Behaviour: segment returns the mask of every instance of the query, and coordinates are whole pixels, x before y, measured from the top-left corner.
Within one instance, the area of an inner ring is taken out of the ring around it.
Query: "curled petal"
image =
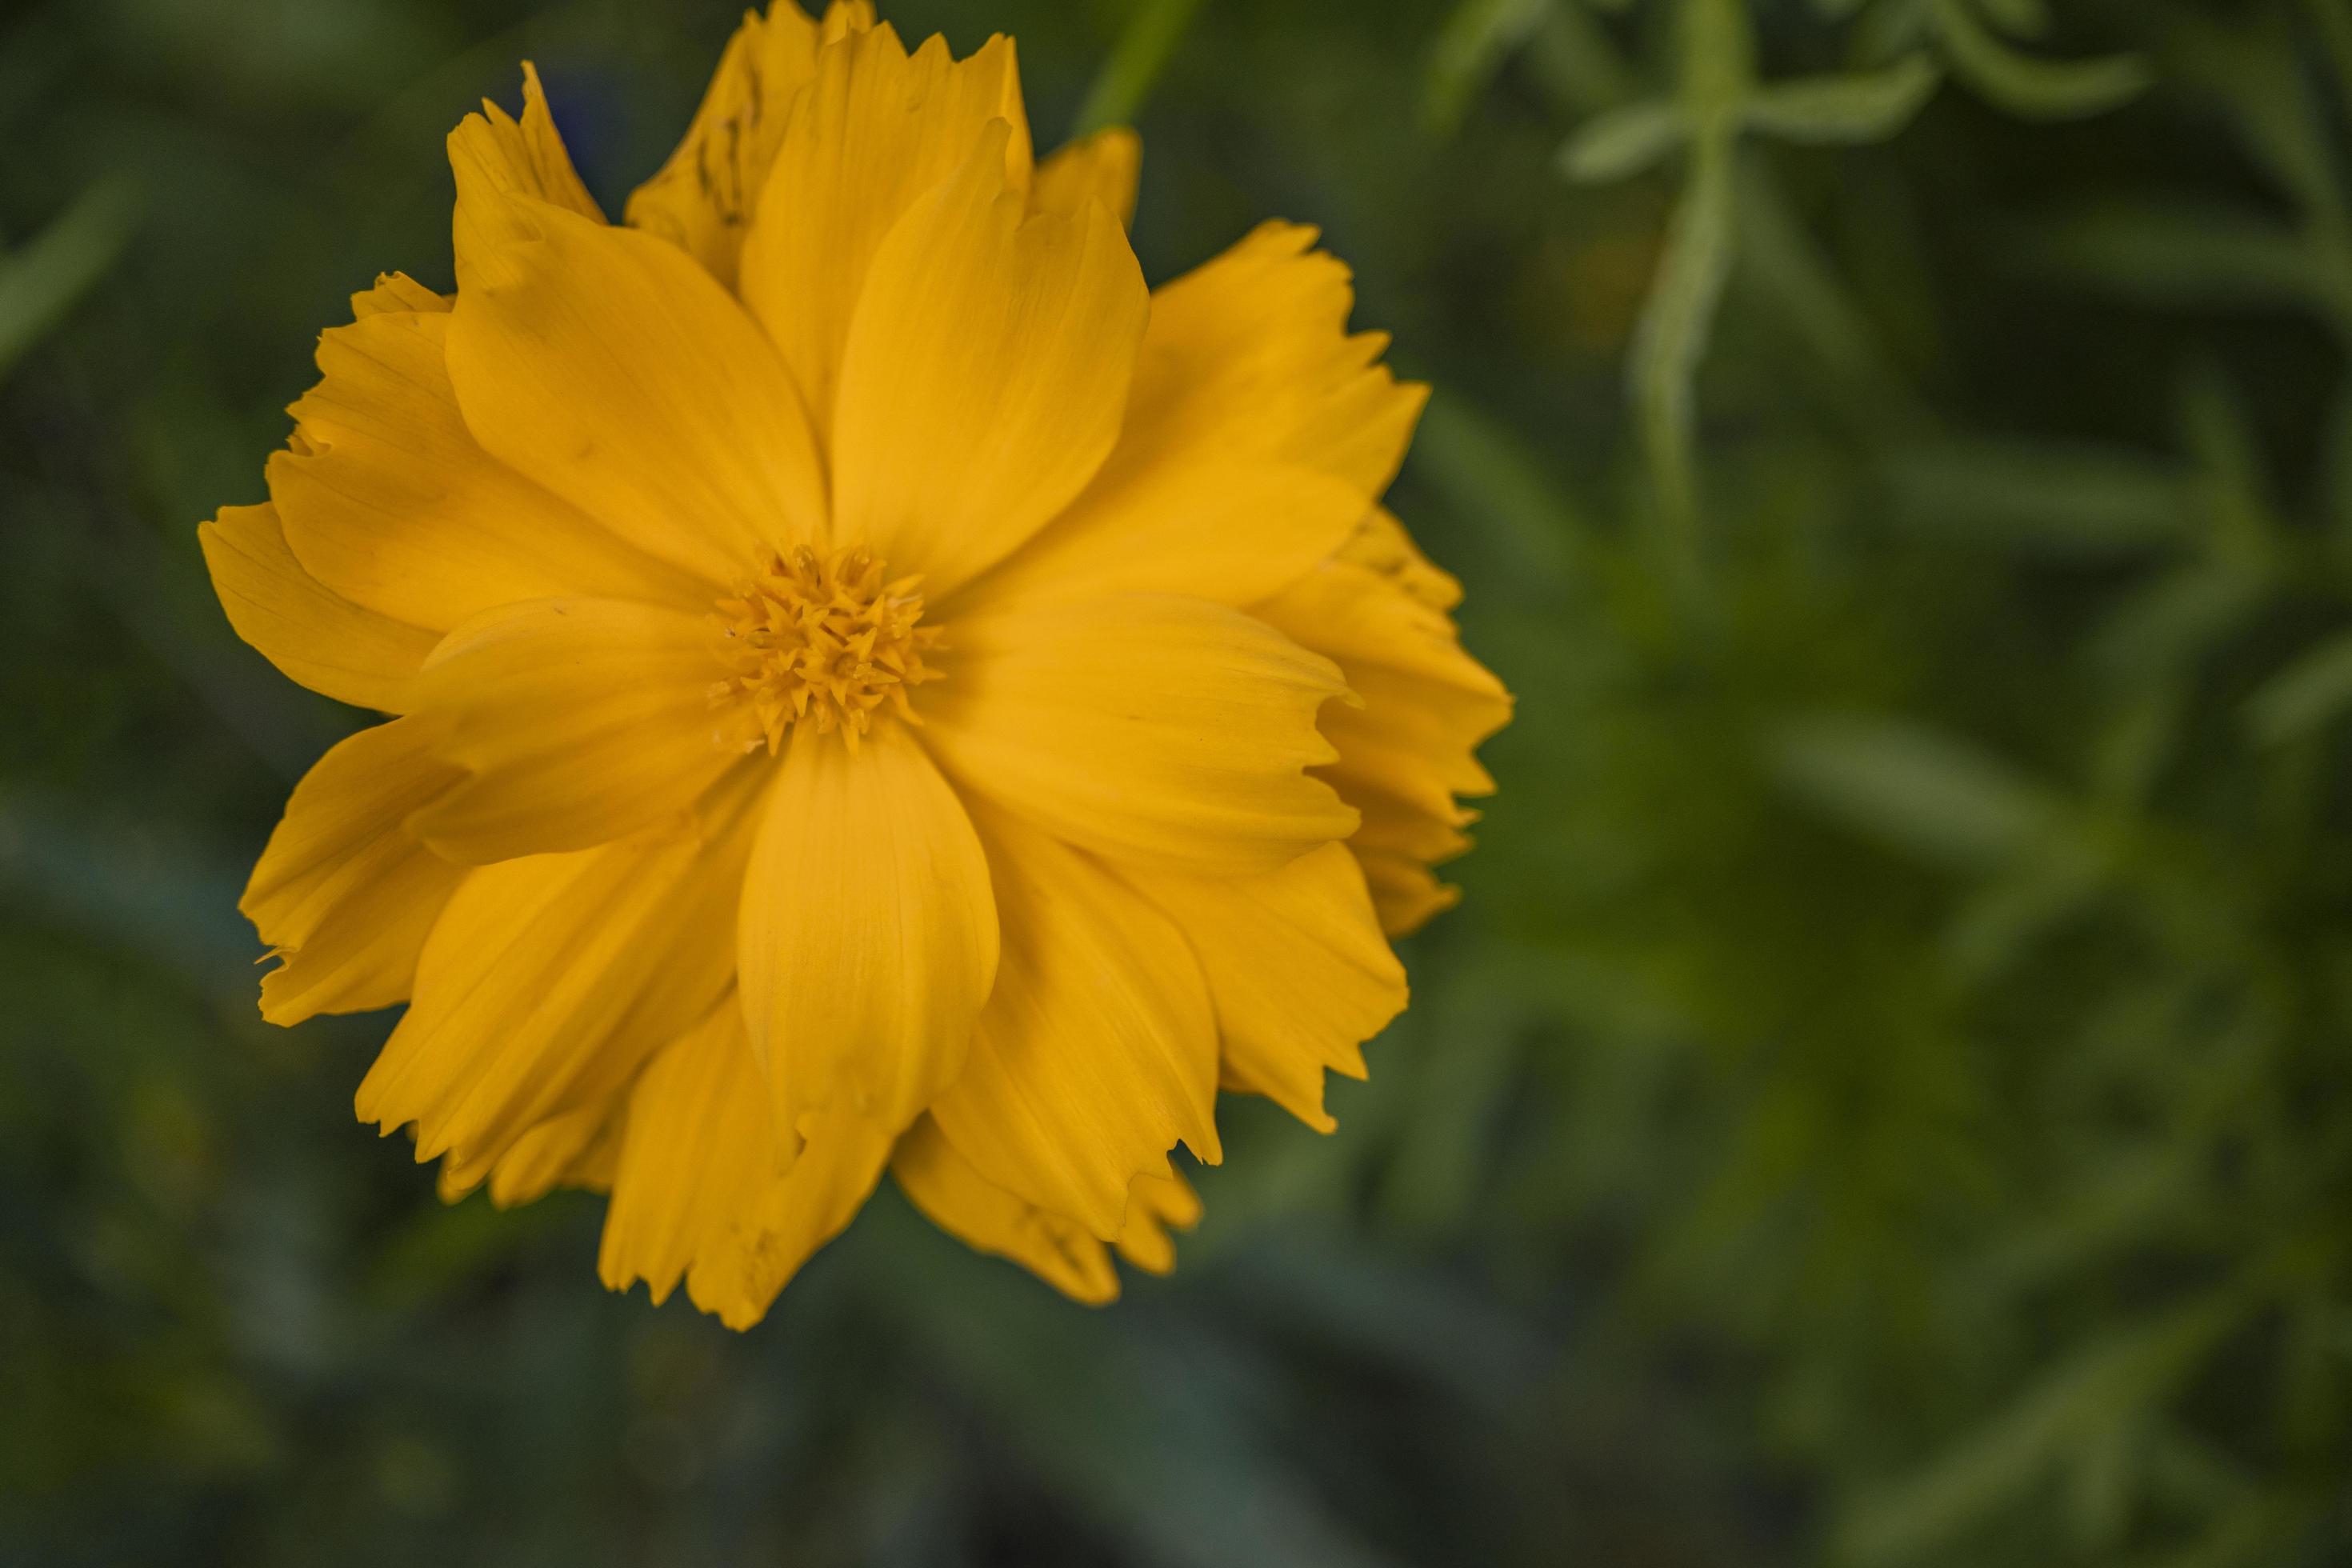
[[[445,795],[459,775],[431,754],[425,726],[406,717],[360,731],[333,747],[298,784],[252,875],[239,906],[282,963],[262,980],[262,1015],[273,1023],[289,1026],[318,1014],[369,1010],[406,1000],[426,937],[465,871],[436,855],[406,829],[407,816]]]
[[[306,572],[289,548],[274,507],[225,507],[215,519],[199,526],[199,541],[218,596],[237,635],[296,682],[341,701],[386,712],[404,712],[411,702],[411,683],[435,642],[432,632],[366,609],[336,594]]]
[[[688,1275],[688,1292],[697,1306],[739,1330],[756,1322],[809,1258],[846,1226],[871,1193],[890,1157],[893,1137],[848,1111],[835,1110],[813,1120],[789,1170],[757,1191],[750,1204],[701,1247]]]

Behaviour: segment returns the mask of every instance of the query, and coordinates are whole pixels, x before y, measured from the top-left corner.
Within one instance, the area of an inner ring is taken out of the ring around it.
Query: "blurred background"
[[[929,1230],[889,1189],[749,1335],[596,1285],[597,1198],[441,1207],[429,1172],[352,1121],[349,1099],[387,1018],[266,1028],[236,892],[295,776],[359,716],[294,689],[234,639],[208,593],[193,530],[222,502],[256,500],[319,331],[383,268],[448,287],[446,130],[534,57],[589,184],[612,211],[677,137],[735,18],[725,0],[5,0],[0,44],[0,1563],[1028,1565],[2316,1565],[2352,1558],[2352,0],[898,0],[884,9],[908,34],[1018,35],[1039,137],[1131,119],[1147,138],[1137,246],[1157,282],[1275,215],[1323,225],[1402,368],[1437,389],[1395,506],[1467,589],[1465,639],[1519,694],[1462,907],[1409,946],[1417,999],[1319,1139],[1258,1101],[1226,1102],[1228,1153],[1177,1275],[1092,1312]]]

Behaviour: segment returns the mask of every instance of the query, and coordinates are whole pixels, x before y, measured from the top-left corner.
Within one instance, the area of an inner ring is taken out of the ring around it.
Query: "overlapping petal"
[[[710,1012],[730,983],[735,912],[753,823],[751,791],[740,786],[719,794],[694,823],[581,853],[517,858],[469,872],[434,928],[418,963],[413,1003],[358,1091],[359,1117],[390,1129],[415,1122],[420,1161],[453,1151],[465,1162],[494,1162],[535,1127],[555,1116],[609,1100],[652,1055]]]
[[[1351,484],[1296,463],[1206,458],[1134,470],[1115,485],[1092,487],[1030,542],[943,606],[950,613],[1001,614],[1047,602],[1123,593],[1174,594],[1245,607],[1282,591],[1331,554],[1362,520],[1366,500]]]
[[[778,1125],[796,1129],[810,1113],[844,1107],[893,1134],[908,1124],[961,1068],[975,1019],[998,972],[999,927],[990,867],[962,805],[903,723],[888,722],[853,752],[840,737],[796,730],[767,805],[742,896],[740,965],[749,1032],[770,1080]]]
[[[305,571],[288,546],[274,506],[225,507],[215,519],[199,526],[198,538],[217,595],[236,633],[290,679],[313,690],[356,706],[399,713],[410,706],[413,681],[436,640],[431,632],[358,605],[332,592]]]
[[[471,1159],[455,1151],[445,1156],[437,1188],[445,1202],[456,1202],[487,1182],[493,1205],[505,1209],[535,1202],[561,1184],[609,1191],[625,1104],[625,1093],[611,1093],[540,1121],[504,1147],[494,1146]]]
[[[1118,1294],[1118,1281],[1105,1244],[1078,1223],[1041,1207],[984,1179],[927,1117],[899,1141],[893,1158],[891,1173],[908,1197],[930,1220],[976,1249],[1016,1261],[1075,1300],[1093,1305],[1109,1301]]]
[[[1119,595],[1054,606],[1037,613],[959,622],[953,628],[955,675],[926,694],[926,741],[961,784],[1069,841],[1110,856],[1206,876],[1267,871],[1357,827],[1357,815],[1305,770],[1332,763],[1337,754],[1314,727],[1318,709],[1347,693],[1336,668],[1246,615],[1206,601],[1162,595]]]
[[[803,408],[782,362],[757,326],[713,279],[677,247],[633,229],[607,227],[542,201],[492,193],[512,234],[488,248],[461,289],[447,331],[446,364],[467,426],[487,452],[653,556],[719,584],[736,579],[762,548],[788,547],[824,536],[824,474]]]
[[[1404,972],[1381,934],[1362,873],[1346,847],[1333,843],[1262,877],[1222,880],[1132,872],[1129,879],[1184,931],[1206,976],[1223,1037],[1223,1079],[1231,1087],[1266,1095],[1306,1122],[1328,1132],[1335,1124],[1323,1107],[1324,1071],[1365,1077],[1360,1047],[1402,1010],[1408,998]]]
[[[1222,1158],[1213,1119],[1217,1054],[1215,1019],[1202,972],[1181,931],[1103,865],[1001,813],[990,815],[985,828],[1003,931],[1003,953],[993,991],[981,1013],[962,1073],[930,1109],[941,1133],[984,1180],[1047,1211],[1068,1216],[1105,1239],[1116,1238],[1124,1226],[1129,1184],[1137,1174],[1168,1173],[1167,1152],[1181,1141],[1208,1163]]]
[[[686,135],[660,170],[632,195],[626,205],[627,223],[677,244],[729,289],[736,284],[741,247],[753,221],[795,98],[814,77],[819,51],[824,45],[874,26],[874,11],[866,0],[835,0],[819,24],[790,0],[776,0],[765,15],[749,12],[730,41]]]
[[[890,1157],[892,1136],[849,1111],[834,1110],[808,1124],[789,1170],[753,1194],[751,1202],[704,1242],[688,1275],[688,1292],[695,1304],[733,1328],[745,1329],[758,1321],[801,1267],[849,1223],[872,1192]]]
[[[850,31],[822,47],[809,86],[795,97],[742,250],[738,288],[790,367],[821,435],[833,427],[835,390],[853,320],[877,251],[907,210],[963,165],[990,121],[1004,121],[1009,134],[1002,149],[1005,186],[1026,199],[1033,159],[1012,41],[996,37],[965,61],[953,60],[943,38],[934,37],[910,56],[887,24]]]
[[[1139,268],[1114,220],[1097,205],[1076,216],[1024,217],[1023,199],[1005,176],[1007,125],[992,121],[956,174],[909,209],[877,253],[845,346],[833,440],[835,524],[843,538],[862,541],[893,563],[922,573],[929,591],[941,595],[1019,546],[1085,487],[1117,438],[1127,384],[1150,305]]]
[[[323,380],[293,406],[298,437],[268,465],[271,492],[292,551],[307,571],[342,596],[398,620],[443,633],[472,615],[516,601],[565,595],[616,595],[707,608],[710,594],[699,580],[645,552],[483,451],[464,422],[446,367],[445,347],[451,319],[446,308],[367,310],[351,325],[322,333],[317,357]]]
[[[643,1279],[656,1304],[667,1299],[709,1238],[719,1236],[793,1161],[793,1147],[779,1149],[772,1127],[768,1095],[735,997],[730,994],[679,1039],[662,1047],[630,1089],[599,1261],[601,1277],[614,1290]]]
[[[1066,145],[1037,165],[1030,200],[1032,211],[1076,216],[1084,212],[1089,203],[1098,203],[1124,227],[1131,222],[1136,205],[1141,157],[1141,140],[1129,129],[1111,126]]]
[[[1392,521],[1377,513],[1340,553],[1255,611],[1299,642],[1334,658],[1362,700],[1361,708],[1328,711],[1324,726],[1339,756],[1320,773],[1363,817],[1351,841],[1371,887],[1384,929],[1403,935],[1451,903],[1455,896],[1429,869],[1469,847],[1465,830],[1475,817],[1455,797],[1490,794],[1494,783],[1474,756],[1476,746],[1508,721],[1512,701],[1498,680],[1462,649],[1445,605],[1455,593],[1450,581],[1425,564]]]
[[[609,599],[547,599],[504,606],[471,619],[443,641],[416,681],[415,714],[429,722],[436,752],[467,776],[413,821],[416,831],[448,858],[476,863],[590,847],[643,830],[689,808],[742,754],[741,743],[711,706],[714,632],[704,619],[656,605]]]
[[[1353,296],[1349,272],[1336,258],[1314,249],[1315,229],[1269,222],[1219,257],[1154,292],[1150,323],[1137,366],[1125,437],[1105,472],[1105,483],[1119,480],[1129,468],[1194,459],[1205,454],[1276,458],[1317,468],[1354,484],[1370,504],[1394,477],[1426,396],[1426,388],[1399,382],[1378,362],[1389,341],[1382,332],[1346,333]]]
[[[465,872],[432,852],[406,828],[406,817],[444,795],[458,775],[430,752],[426,730],[415,719],[401,719],[355,733],[331,750],[298,784],[252,875],[239,906],[281,962],[262,982],[262,1015],[273,1023],[288,1026],[320,1013],[358,1011],[390,1005],[407,997],[425,937]]]
[[[548,204],[601,225],[605,218],[581,181],[557,130],[534,66],[524,63],[525,106],[520,121],[486,100],[479,113],[467,115],[447,139],[447,151],[458,194],[452,224],[456,268],[461,289],[474,287],[500,247],[530,237],[533,222],[517,198]]]
[[[911,1201],[933,1222],[977,1250],[1015,1261],[1074,1300],[1093,1306],[1117,1299],[1120,1284],[1111,1260],[1113,1248],[1135,1266],[1152,1273],[1167,1273],[1174,1264],[1174,1247],[1168,1229],[1190,1229],[1201,1214],[1200,1201],[1180,1175],[1139,1174],[1130,1186],[1126,1224],[1111,1246],[1075,1223],[987,1182],[928,1120],[901,1139],[892,1161],[892,1173]]]

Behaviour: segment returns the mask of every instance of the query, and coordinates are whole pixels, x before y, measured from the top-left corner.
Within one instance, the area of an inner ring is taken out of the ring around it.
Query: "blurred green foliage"
[[[1323,1140],[1240,1101],[1180,1274],[1094,1313],[942,1238],[886,1195],[749,1336],[595,1287],[593,1198],[442,1209],[425,1171],[352,1124],[347,1100],[384,1020],[265,1029],[233,896],[292,778],[354,718],[287,686],[230,637],[205,587],[192,525],[222,501],[254,500],[315,333],[382,268],[447,282],[446,129],[535,56],[592,184],[611,205],[659,159],[732,22],[729,5],[595,0],[16,0],[0,21],[0,1562],[1302,1564],[2325,1565],[2352,1556],[2352,5],[2344,0],[1165,0],[892,5],[905,30],[1019,34],[1040,132],[1134,114],[1149,146],[1138,247],[1164,279],[1273,214],[1323,224],[1404,366],[1439,388],[1397,505],[1470,590],[1466,636],[1520,694],[1464,906],[1412,948],[1417,998]]]

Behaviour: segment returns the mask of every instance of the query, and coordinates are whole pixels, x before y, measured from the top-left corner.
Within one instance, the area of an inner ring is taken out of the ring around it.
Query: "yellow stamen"
[[[821,556],[806,547],[772,554],[733,595],[718,600],[719,655],[729,674],[709,689],[713,707],[742,707],[750,722],[739,742],[746,752],[779,750],[785,731],[795,723],[808,723],[819,733],[840,732],[854,749],[886,708],[912,724],[920,722],[908,700],[908,689],[940,677],[923,657],[941,647],[940,628],[917,626],[923,610],[917,576],[885,582],[883,564],[859,545]]]

